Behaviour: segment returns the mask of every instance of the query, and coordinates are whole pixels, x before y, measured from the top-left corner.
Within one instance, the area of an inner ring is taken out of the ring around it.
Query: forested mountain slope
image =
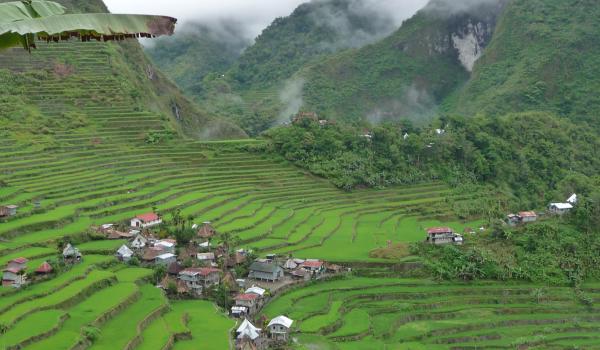
[[[470,115],[477,113],[490,116],[499,115],[514,111],[533,110],[553,111],[561,115],[577,119],[597,120],[597,112],[600,106],[600,98],[597,92],[600,90],[600,39],[597,34],[600,23],[600,4],[596,1],[556,0],[516,0],[511,1],[500,21],[493,39],[481,59],[476,65],[471,79],[455,103],[454,110],[463,114]]]
[[[396,29],[396,24],[391,17],[367,6],[364,1],[319,0],[300,5],[290,16],[277,19],[256,38],[255,42],[242,52],[235,51],[244,45],[229,35],[223,36],[223,24],[211,29],[199,27],[187,29],[174,37],[157,41],[154,46],[147,49],[152,59],[205,108],[212,113],[233,119],[247,131],[256,134],[270,127],[279,121],[288,119],[301,106],[302,81],[290,78],[307,64],[321,61],[328,55],[345,49],[360,47],[385,37]],[[238,29],[231,25],[224,25],[231,35]]]
[[[445,0],[435,0],[405,23],[397,32],[377,43],[357,50],[345,51],[309,67],[301,74],[306,80],[304,92],[305,108],[316,111],[329,118],[348,121],[357,121],[365,118],[373,122],[405,118],[417,121],[427,121],[438,112],[439,105],[469,79],[471,69],[493,36],[497,18],[502,12],[504,1],[485,2],[479,5],[463,8],[446,8],[449,3]]]

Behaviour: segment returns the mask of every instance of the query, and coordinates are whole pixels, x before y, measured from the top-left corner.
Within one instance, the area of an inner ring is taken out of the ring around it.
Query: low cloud
[[[437,110],[437,105],[435,99],[426,89],[420,88],[414,84],[407,87],[398,98],[389,100],[386,102],[382,103],[365,117],[371,124],[379,124],[388,121],[396,121],[404,119],[408,119],[414,122],[424,122],[428,121],[434,117]]]
[[[467,13],[481,9],[483,7],[488,7],[491,5],[500,5],[506,2],[506,0],[431,0],[425,8],[425,10],[438,15],[447,16],[463,13]]]
[[[279,116],[278,121],[279,124],[289,121],[291,117],[299,112],[303,104],[303,90],[305,82],[304,78],[294,78],[289,80],[285,83],[284,88],[280,92],[279,98],[283,108]]]

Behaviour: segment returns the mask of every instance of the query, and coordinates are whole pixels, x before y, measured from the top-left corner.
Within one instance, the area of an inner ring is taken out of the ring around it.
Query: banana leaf
[[[66,40],[76,37],[83,41],[88,41],[92,39],[105,41],[139,37],[151,37],[173,34],[177,19],[164,16],[142,15],[108,14],[104,13],[94,14],[64,14],[66,8],[55,2],[40,0],[20,1],[0,4],[0,49],[18,46],[22,46],[28,49],[34,47],[37,40],[55,41]]]

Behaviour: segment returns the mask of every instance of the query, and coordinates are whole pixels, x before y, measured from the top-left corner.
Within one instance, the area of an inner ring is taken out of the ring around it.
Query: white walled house
[[[163,265],[167,266],[174,262],[176,262],[176,255],[175,255],[171,253],[166,253],[156,256],[155,261],[155,263],[158,265]]]
[[[145,247],[148,243],[148,239],[142,235],[138,233],[135,237],[134,239],[131,243],[131,247],[135,249],[141,249]]]
[[[268,328],[271,338],[277,341],[282,341],[287,342],[289,338],[291,327],[294,321],[283,315],[275,318],[270,321],[268,325]]]
[[[549,207],[548,207],[550,212],[557,215],[563,215],[567,213],[573,209],[573,205],[569,203],[550,203]]]
[[[130,260],[133,256],[134,254],[132,250],[128,247],[126,245],[122,245],[118,250],[116,254],[116,257],[121,261],[126,262]]]
[[[162,219],[155,213],[145,213],[147,214],[138,215],[134,218],[131,221],[130,227],[141,228],[146,228],[158,225],[162,223]]]

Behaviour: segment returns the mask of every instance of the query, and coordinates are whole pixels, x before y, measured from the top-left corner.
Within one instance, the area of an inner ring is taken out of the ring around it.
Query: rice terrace
[[[483,1],[450,10],[449,18],[429,13],[448,0],[416,1],[402,23],[386,22],[385,5],[376,11],[362,10],[361,0],[300,0],[286,11],[302,3],[289,17],[279,17],[255,39],[224,44],[210,27],[183,30],[170,38],[177,20],[170,17],[129,15],[85,17],[109,10],[101,1],[34,1],[0,2],[0,258],[3,276],[0,292],[0,345],[1,349],[149,349],[301,349],[306,350],[415,349],[600,349],[600,160],[600,130],[578,108],[581,96],[570,96],[569,108],[577,117],[552,109],[520,107],[486,118],[509,103],[471,115],[462,94],[502,79],[488,76],[502,58],[507,25],[517,26],[526,5],[522,0]],[[427,94],[419,89],[418,113],[406,106],[416,101],[396,100],[401,107],[363,119],[363,107],[379,99],[380,83],[390,89],[416,73],[410,89],[436,88],[435,78],[456,83]],[[313,19],[328,11],[347,18],[349,34],[370,33],[369,40],[344,47],[345,34]],[[456,35],[472,36],[484,56],[469,61]],[[429,42],[438,30],[456,43],[446,52]],[[302,104],[289,111],[291,85],[301,79]],[[363,71],[391,63],[388,51],[390,41],[403,68],[383,67],[377,73]],[[538,10],[545,16],[558,16],[559,1]],[[472,33],[475,22],[490,28],[484,37]],[[331,35],[341,46],[319,51]],[[134,38],[151,38],[155,46],[142,47]],[[202,69],[208,70],[190,87],[190,77]],[[537,74],[551,80],[548,68],[542,73],[532,70],[523,76]],[[369,26],[373,21],[391,24],[389,29]],[[599,5],[571,5],[589,8],[592,17]],[[82,16],[70,23],[68,12]],[[523,100],[541,97],[528,92]],[[421,43],[437,49],[421,50]],[[488,106],[497,101],[486,95]],[[543,91],[547,99],[554,86]],[[385,81],[370,81],[375,74]]]

